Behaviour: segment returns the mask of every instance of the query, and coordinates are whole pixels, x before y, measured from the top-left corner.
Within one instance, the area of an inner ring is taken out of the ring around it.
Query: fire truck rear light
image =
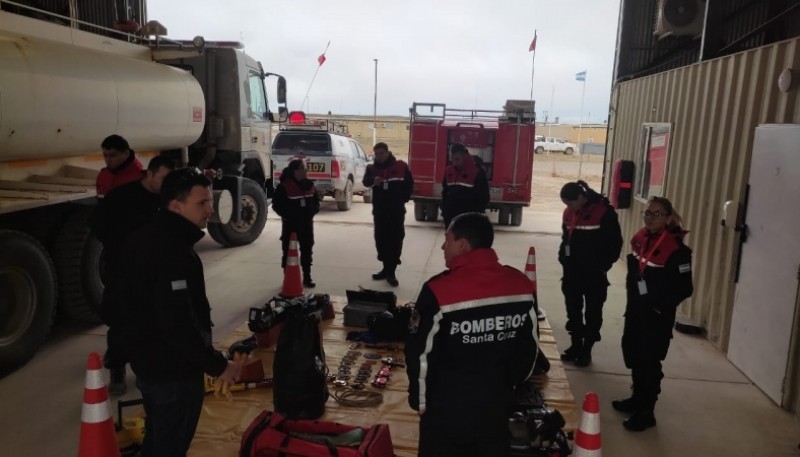
[[[301,125],[306,123],[306,117],[303,111],[294,111],[288,114],[288,123],[294,125]]]
[[[339,178],[340,174],[340,169],[338,161],[334,160],[331,160],[331,178]]]

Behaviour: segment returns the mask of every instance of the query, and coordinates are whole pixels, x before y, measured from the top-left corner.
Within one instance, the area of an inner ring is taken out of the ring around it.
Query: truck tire
[[[233,245],[225,237],[222,230],[223,224],[209,222],[207,226],[207,231],[213,240],[224,247],[230,247]]]
[[[572,155],[574,152],[573,148],[569,147],[568,147],[564,150],[564,154],[567,155]]]
[[[434,203],[430,203],[425,205],[425,220],[429,222],[437,222],[439,214],[439,209],[438,205]]]
[[[238,223],[232,220],[225,224],[217,224],[220,230],[216,235],[220,237],[220,241],[215,238],[216,228],[211,228],[212,224],[209,224],[209,233],[215,241],[227,247],[247,245],[255,241],[263,231],[267,218],[267,203],[265,191],[254,180],[243,178],[241,184],[241,194],[240,198],[241,208],[241,219]]]
[[[373,190],[369,189],[365,191],[362,195],[364,203],[371,204],[373,200],[372,197],[372,191]]]
[[[66,315],[81,322],[100,323],[100,309],[104,287],[101,277],[102,245],[94,236],[89,226],[90,208],[81,208],[70,214],[56,236],[52,252],[58,278],[59,307]]]
[[[418,201],[414,201],[414,216],[415,220],[420,222],[425,221],[425,206],[422,202]]]
[[[510,225],[518,227],[521,226],[522,222],[523,208],[520,206],[516,206],[511,208],[510,221]]]
[[[498,225],[504,226],[509,225],[509,220],[511,212],[509,207],[500,207],[498,213]]]
[[[544,153],[545,151],[543,147],[541,146],[540,146],[535,149],[535,153],[540,154]]]
[[[340,211],[347,211],[351,209],[353,197],[353,183],[349,178],[343,191],[337,191],[336,199],[337,209]]]
[[[56,310],[57,282],[55,267],[43,246],[33,238],[23,233],[9,230],[0,230],[0,315],[0,376],[5,374],[25,364],[34,354],[47,337],[52,326]]]

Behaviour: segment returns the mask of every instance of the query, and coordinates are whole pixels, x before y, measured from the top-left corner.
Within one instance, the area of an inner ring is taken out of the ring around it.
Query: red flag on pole
[[[326,57],[324,53],[317,58],[318,63],[320,66],[326,61]]]
[[[537,36],[537,32],[535,32],[535,35],[529,47],[529,52],[534,52],[536,49]]]

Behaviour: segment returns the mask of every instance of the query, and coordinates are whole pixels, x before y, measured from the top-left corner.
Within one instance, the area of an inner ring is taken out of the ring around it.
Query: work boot
[[[124,395],[127,391],[126,374],[126,369],[124,366],[120,368],[115,368],[109,369],[110,373],[109,394],[112,396],[120,396]]]
[[[574,362],[582,349],[582,338],[573,336],[571,336],[571,346],[561,353],[560,357],[562,361],[569,361]]]
[[[386,279],[389,284],[393,287],[397,287],[399,286],[399,282],[395,275],[392,273],[391,275],[390,273]]]
[[[374,274],[372,274],[372,279],[375,280],[383,280],[388,278],[388,274],[385,269],[383,269],[379,272]]]
[[[313,280],[310,275],[304,275],[303,284],[304,287],[309,288],[315,288],[316,286],[315,282]]]
[[[637,408],[637,402],[632,396],[631,398],[621,399],[616,399],[611,402],[613,408],[617,411],[628,414],[632,414],[636,412]]]
[[[643,431],[656,425],[656,420],[653,411],[639,411],[635,413],[623,422],[623,425],[627,430],[636,432]]]
[[[578,354],[574,362],[575,366],[582,367],[586,367],[590,365],[592,361],[591,351],[595,342],[587,339],[585,339],[581,349]]]

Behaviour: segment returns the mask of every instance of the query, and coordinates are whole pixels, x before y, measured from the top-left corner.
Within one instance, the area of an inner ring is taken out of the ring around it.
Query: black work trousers
[[[307,221],[300,223],[294,223],[283,220],[281,236],[282,250],[281,267],[285,268],[291,235],[294,232],[297,236],[299,246],[300,262],[303,271],[306,275],[310,274],[313,257],[314,235],[313,224],[313,220]]]
[[[397,267],[401,262],[401,258],[403,242],[405,235],[404,220],[405,222],[405,208],[401,207],[390,211],[375,211],[373,208],[374,234],[378,260],[382,262],[387,273],[394,273]]]
[[[633,388],[633,397],[637,410],[643,411],[653,411],[661,389],[661,380],[663,379],[662,362],[666,357],[671,340],[671,323],[675,323],[673,319],[667,318],[642,304],[640,309],[626,311],[622,341],[623,357],[626,366],[631,369]]]
[[[435,424],[424,414],[420,420],[420,429],[418,449],[418,457],[506,457],[510,455],[510,432],[506,435],[491,436],[478,433],[472,434],[461,434],[457,436],[451,436],[447,432],[447,427],[440,424]]]
[[[145,421],[146,432],[142,449],[142,457],[184,457],[188,451],[195,433],[199,419],[205,395],[203,376],[199,373],[196,379],[166,382],[150,382],[137,378],[137,386],[141,392],[146,416]]]
[[[589,341],[601,341],[600,331],[602,326],[602,309],[607,297],[607,289],[609,284],[605,273],[600,270],[576,271],[570,271],[565,269],[562,281],[562,289],[565,299],[567,318],[566,328],[572,337],[584,338]]]

